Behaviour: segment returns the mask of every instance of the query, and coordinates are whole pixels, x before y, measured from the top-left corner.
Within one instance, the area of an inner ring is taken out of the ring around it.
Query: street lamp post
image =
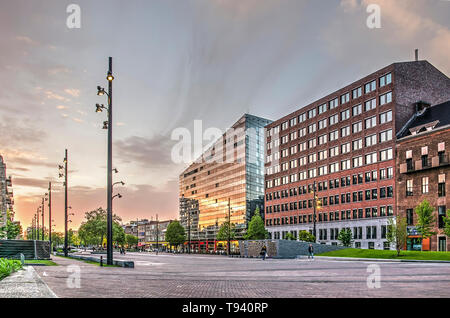
[[[191,219],[190,221],[191,217],[191,210],[192,209],[188,208],[188,239],[188,254],[192,253],[191,252]]]
[[[317,203],[316,192],[316,181],[314,181],[313,186],[313,194],[314,198],[313,205],[313,233],[315,240],[315,242],[317,242],[316,235],[316,207]]]
[[[51,234],[52,230],[52,226],[51,209],[51,182],[49,182],[48,195],[49,193],[49,201],[48,205],[49,213],[49,244],[51,250],[52,241]]]
[[[231,252],[231,218],[231,213],[230,198],[228,198],[228,250],[228,256],[230,256]]]
[[[39,240],[39,234],[40,230],[39,221],[39,215],[40,209],[38,208],[36,212],[37,226],[37,231],[36,240]]]
[[[156,255],[158,255],[159,247],[159,229],[158,214],[156,214]]]
[[[109,57],[109,70],[107,75],[108,85],[108,93],[106,93],[104,89],[99,86],[97,87],[99,96],[107,94],[108,98],[108,106],[106,107],[102,105],[97,104],[96,112],[100,112],[104,109],[107,109],[108,117],[108,121],[104,122],[103,128],[108,130],[108,147],[107,170],[107,264],[112,266],[113,262],[112,230],[112,186],[113,188],[112,179],[112,126],[113,128],[112,119],[112,82],[114,78],[112,74],[112,57]]]
[[[66,148],[65,151],[64,166],[59,165],[59,176],[60,178],[64,177],[65,197],[65,223],[64,228],[65,226],[64,250],[64,254],[67,258],[68,254],[68,213],[67,215],[68,209],[68,152]]]

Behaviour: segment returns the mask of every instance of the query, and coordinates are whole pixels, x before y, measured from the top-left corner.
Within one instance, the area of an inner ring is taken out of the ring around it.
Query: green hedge
[[[0,280],[8,276],[12,273],[21,269],[22,265],[20,261],[16,260],[9,260],[4,258],[0,258]]]

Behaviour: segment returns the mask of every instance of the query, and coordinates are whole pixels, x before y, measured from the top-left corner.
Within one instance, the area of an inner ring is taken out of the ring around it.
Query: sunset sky
[[[49,182],[53,181],[53,212],[57,230],[63,230],[64,210],[62,185],[57,166],[62,163],[65,147],[69,152],[69,204],[75,214],[71,227],[77,229],[87,211],[106,206],[106,130],[101,129],[106,113],[95,114],[95,103],[106,103],[106,99],[95,94],[97,85],[105,86],[108,57],[113,56],[114,86],[114,165],[119,171],[113,181],[124,181],[126,186],[116,188],[124,197],[114,201],[114,212],[125,221],[153,217],[158,213],[160,219],[178,218],[178,176],[189,164],[176,164],[171,161],[171,150],[176,141],[171,141],[171,132],[179,126],[192,130],[194,120],[202,120],[204,129],[212,126],[225,130],[246,112],[273,120],[281,117],[335,90],[393,62],[413,60],[415,47],[419,49],[420,59],[426,59],[449,77],[450,73],[450,1],[442,0],[331,0],[327,1],[273,0],[89,0],[0,0],[0,152],[7,165],[7,174],[12,176],[16,216],[25,229],[29,225]],[[381,7],[381,29],[371,29],[366,26],[367,6],[373,2]],[[68,29],[66,8],[73,2],[81,7],[81,29]]]

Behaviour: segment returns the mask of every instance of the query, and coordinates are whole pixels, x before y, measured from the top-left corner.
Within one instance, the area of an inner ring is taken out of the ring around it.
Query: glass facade
[[[180,217],[181,223],[188,231],[189,220],[191,225],[191,240],[216,240],[218,230],[223,223],[228,222],[228,217],[236,227],[237,238],[242,237],[246,230],[248,222],[253,215],[254,211],[258,206],[263,216],[264,188],[264,126],[272,122],[265,119],[247,114],[240,118],[218,141],[203,153],[202,157],[186,169],[180,176]]]

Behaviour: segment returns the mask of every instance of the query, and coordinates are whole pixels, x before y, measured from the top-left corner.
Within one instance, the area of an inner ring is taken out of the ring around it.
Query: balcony
[[[400,173],[405,174],[413,173],[441,167],[445,166],[450,165],[449,155],[440,155],[430,158],[424,158],[420,160],[415,161],[414,163],[410,161],[410,162],[400,164]]]

